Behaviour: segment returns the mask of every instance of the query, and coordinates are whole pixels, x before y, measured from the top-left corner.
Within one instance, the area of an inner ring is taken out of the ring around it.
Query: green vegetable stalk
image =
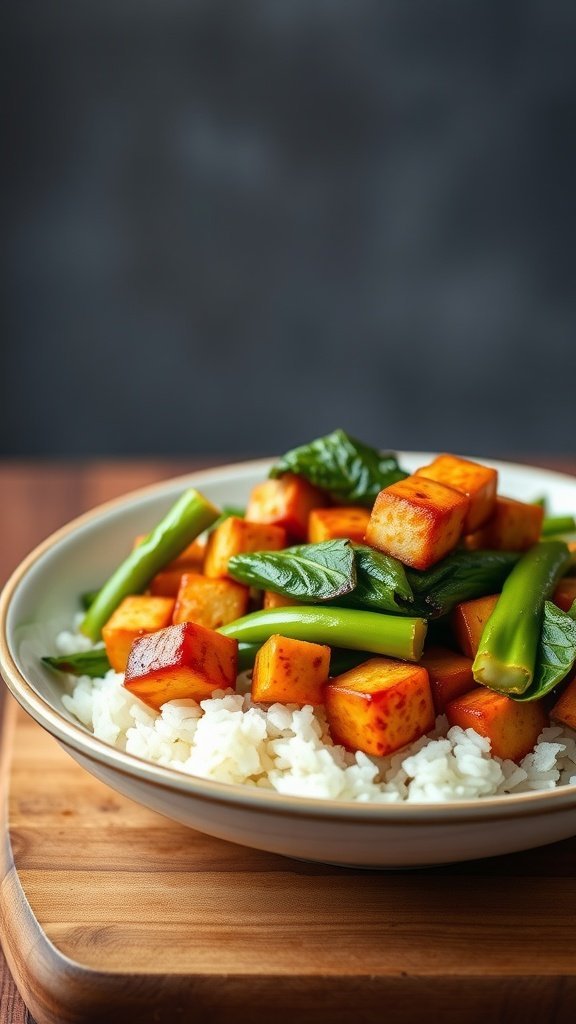
[[[501,693],[514,695],[524,693],[533,682],[542,624],[544,603],[569,563],[569,554],[566,544],[560,541],[548,541],[537,544],[524,555],[512,570],[505,583],[496,606],[485,627],[473,666],[473,674],[476,681]]]
[[[174,558],[202,532],[214,522],[219,514],[218,510],[196,490],[191,488],[185,491],[151,533],[136,547],[116,570],[99,592],[89,608],[81,626],[82,632],[95,641],[100,638],[102,627],[119,604],[128,595],[141,592],[159,570]]]
[[[572,515],[565,515],[563,516],[552,516],[544,518],[541,531],[542,536],[550,536],[561,533],[572,531],[576,529],[576,518]]]
[[[93,678],[101,678],[110,670],[111,666],[105,648],[97,648],[97,649],[59,656],[43,657],[42,662],[57,670],[77,677],[86,676]]]
[[[388,615],[374,612],[336,607],[302,605],[297,607],[284,607],[255,612],[219,628],[220,633],[246,643],[262,643],[275,633],[296,639],[371,652],[416,662],[421,656],[427,627],[426,619]]]

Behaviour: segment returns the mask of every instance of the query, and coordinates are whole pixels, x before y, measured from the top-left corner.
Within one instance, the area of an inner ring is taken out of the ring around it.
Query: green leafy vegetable
[[[76,676],[88,676],[92,678],[104,677],[111,667],[105,648],[98,648],[93,650],[79,652],[63,656],[47,657],[42,658],[42,662],[57,670]]]
[[[414,593],[415,599],[409,610],[411,614],[415,612],[436,618],[446,614],[458,603],[500,591],[505,580],[520,558],[519,553],[500,551],[478,550],[476,551],[457,551],[442,560],[429,570],[407,570],[408,582]]]
[[[328,492],[335,501],[345,504],[359,504],[371,507],[381,489],[407,476],[399,467],[394,454],[383,454],[346,434],[343,430],[339,429],[333,433],[287,452],[270,471],[270,477],[278,477],[289,472],[303,476],[316,486]]]
[[[404,610],[397,599],[410,603],[413,599],[413,594],[407,579],[405,568],[399,561],[368,546],[354,544],[353,548],[357,575],[357,581],[354,590],[343,598],[338,598],[338,603],[343,603],[349,606],[365,608],[376,611],[385,611],[398,613]]]
[[[356,573],[353,550],[348,540],[339,539],[316,544],[301,545],[281,550],[238,554],[229,559],[228,572],[235,580],[254,586],[298,599],[304,599],[308,603],[333,599],[351,591],[356,583]]]
[[[576,662],[576,601],[568,613],[546,600],[544,607],[544,613],[533,682],[522,695],[510,694],[513,699],[521,701],[532,701],[541,699],[558,685],[571,670]]]

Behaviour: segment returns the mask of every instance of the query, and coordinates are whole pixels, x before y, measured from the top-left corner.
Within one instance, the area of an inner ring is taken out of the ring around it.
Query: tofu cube
[[[163,628],[171,623],[175,603],[173,598],[145,595],[127,596],[116,609],[103,628],[102,634],[110,664],[117,673],[125,670],[132,643],[136,638]]]
[[[124,684],[132,693],[157,711],[167,701],[178,699],[192,699],[198,702],[209,697],[215,690],[226,689],[235,686],[238,642],[195,623],[184,622],[141,637],[134,641],[129,655]]]
[[[214,630],[244,615],[248,611],[249,588],[232,580],[211,578],[198,574],[184,573],[176,600],[173,617],[173,624],[189,621],[197,623],[209,629]]]
[[[521,551],[526,550],[538,542],[541,532],[544,510],[541,506],[528,504],[498,495],[492,517],[482,528],[466,536],[464,542],[466,547],[471,550],[479,549]]]
[[[424,477],[413,475],[382,490],[377,496],[366,532],[367,543],[406,564],[417,569],[426,569],[440,560],[458,544],[469,505],[469,498],[450,487]]]
[[[426,650],[419,663],[427,669],[436,714],[443,714],[447,703],[470,690],[476,686],[472,673],[472,659],[443,647],[437,646]]]
[[[326,713],[333,741],[352,750],[360,750],[368,754],[382,756],[389,754],[417,739],[434,727],[435,715],[427,670],[421,666],[386,658],[374,658],[331,680],[325,689]]]
[[[550,712],[550,718],[567,726],[572,729],[576,729],[576,671],[572,670],[568,683],[553,707]]]
[[[213,578],[227,577],[228,559],[236,554],[268,550],[279,550],[286,546],[286,531],[281,526],[254,523],[238,517],[231,517],[226,520],[210,534],[204,565],[204,575]]]
[[[269,479],[255,486],[251,493],[245,516],[248,521],[275,525],[284,528],[289,538],[295,541],[306,540],[309,516],[312,510],[325,504],[326,497],[304,478],[293,474],[287,474],[278,479]]]
[[[264,591],[263,604],[263,609],[270,609],[289,606],[293,606],[299,603],[296,599],[267,590],[268,591]]]
[[[467,496],[470,502],[463,526],[463,533],[472,532],[485,523],[491,516],[495,506],[498,477],[497,471],[483,465],[453,455],[445,454],[436,458],[430,465],[419,468],[416,474],[449,486]]]
[[[151,595],[158,596],[164,596],[176,598],[183,577],[186,572],[192,572],[189,570],[180,568],[178,569],[167,569],[160,572],[151,580],[148,591]]]
[[[254,702],[277,702],[304,705],[321,705],[324,699],[323,692],[328,679],[330,658],[330,647],[324,645],[297,640],[273,634],[263,645],[257,654],[252,677],[251,695]]]
[[[366,509],[358,507],[333,507],[313,510],[310,514],[308,526],[308,541],[313,544],[340,538],[346,538],[358,543],[363,543],[370,518],[370,512]]]
[[[482,686],[450,702],[445,708],[450,726],[459,726],[463,729],[470,728],[491,741],[491,752],[498,757],[518,762],[532,750],[542,729],[548,725],[548,717],[540,701],[526,702],[517,702],[506,696],[497,693]]]
[[[552,599],[553,603],[566,612],[569,611],[576,598],[576,577],[565,577],[559,581],[553,594]]]
[[[462,602],[455,607],[452,613],[452,625],[458,645],[465,656],[471,659],[475,658],[485,626],[493,611],[500,595],[496,594]]]

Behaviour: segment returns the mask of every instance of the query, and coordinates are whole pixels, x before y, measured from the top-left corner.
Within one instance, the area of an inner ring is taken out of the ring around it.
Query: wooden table
[[[37,543],[57,528],[82,511],[110,498],[146,484],[226,460],[197,458],[184,461],[93,461],[89,463],[51,462],[0,462],[0,535],[2,542],[0,549],[0,584],[4,581],[25,554]],[[0,1021],[4,1024],[34,1024],[18,993],[3,958],[0,953]],[[558,849],[558,875],[568,872],[565,852],[560,851],[564,844],[527,854],[523,869],[538,874],[553,869],[555,850]],[[576,459],[535,458],[533,463],[576,474]],[[486,870],[497,874],[502,860],[486,861]],[[0,687],[0,709],[5,694]],[[457,866],[451,870],[457,875],[461,869]],[[539,965],[535,964],[534,971],[537,975]],[[504,874],[510,874],[509,863]]]

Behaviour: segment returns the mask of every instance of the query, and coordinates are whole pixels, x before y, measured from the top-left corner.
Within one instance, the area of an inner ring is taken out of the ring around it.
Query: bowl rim
[[[94,524],[109,512],[127,508],[135,502],[183,487],[240,478],[271,465],[272,458],[260,458],[201,469],[152,483],[100,504],[76,517],[49,535],[24,558],[12,573],[0,594],[0,669],[9,690],[26,712],[60,742],[95,763],[163,789],[188,793],[196,799],[267,813],[274,812],[282,815],[378,825],[419,825],[427,821],[436,824],[464,824],[468,821],[494,821],[505,817],[524,818],[576,809],[576,783],[569,783],[554,789],[453,801],[380,803],[297,796],[244,784],[225,783],[182,772],[175,768],[165,767],[121,750],[98,738],[79,722],[71,721],[37,690],[19,669],[11,648],[7,619],[12,600],[30,571],[43,556],[82,527]],[[554,482],[576,486],[576,477],[527,464],[483,459],[486,463],[503,470],[534,471]],[[404,456],[428,458],[434,453],[398,452],[400,459]]]

